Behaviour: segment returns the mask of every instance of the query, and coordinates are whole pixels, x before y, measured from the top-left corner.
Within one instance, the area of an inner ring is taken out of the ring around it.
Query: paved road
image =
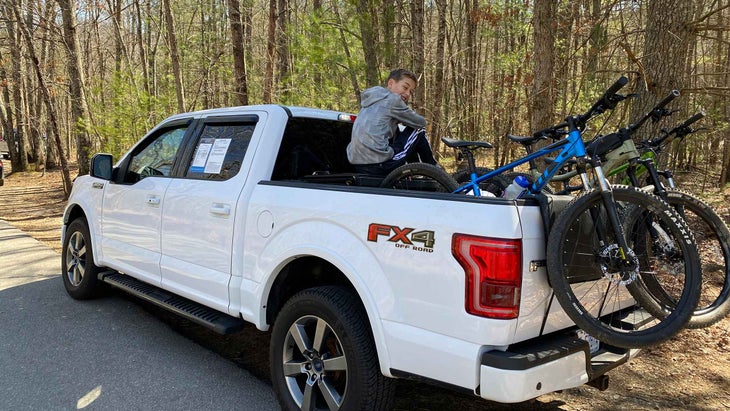
[[[60,277],[60,255],[0,219],[0,409],[65,410],[73,409],[108,410],[126,409],[143,410],[225,410],[232,409],[273,410],[278,409],[269,386],[238,366],[179,334],[135,302],[113,295],[102,299],[85,302],[74,301],[65,293]]]

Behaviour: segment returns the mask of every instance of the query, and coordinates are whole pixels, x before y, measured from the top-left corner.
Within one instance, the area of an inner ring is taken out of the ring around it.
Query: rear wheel
[[[711,325],[723,319],[730,311],[730,231],[722,219],[706,204],[690,194],[677,190],[668,190],[666,200],[683,218],[692,232],[696,242],[702,269],[702,288],[700,300],[688,325],[691,328],[699,328]],[[664,304],[675,304],[651,279],[646,279],[646,286],[661,298]]]
[[[621,250],[617,235],[609,221],[601,191],[594,190],[577,196],[557,218],[550,233],[547,248],[548,275],[557,298],[567,315],[581,328],[594,337],[611,345],[626,348],[640,348],[650,346],[669,339],[687,324],[698,301],[700,292],[699,258],[692,237],[683,221],[669,205],[654,196],[630,187],[619,186],[613,188],[613,197],[621,219],[628,250]],[[666,293],[675,304],[664,304],[654,295],[659,291]],[[657,287],[652,291],[646,288],[647,280]],[[660,235],[647,235],[651,230],[658,231]]]
[[[503,173],[482,182],[479,185],[480,190],[489,192],[498,197],[502,196],[505,189],[511,181],[504,178]],[[453,174],[453,177],[460,186],[471,181],[471,172],[468,170],[462,170]],[[492,171],[490,168],[482,167],[477,167],[475,171],[478,177]]]
[[[454,191],[458,188],[458,184],[451,176],[438,166],[425,163],[409,163],[397,168],[387,175],[379,187],[407,190],[412,190],[434,192],[443,192],[450,193]]]
[[[384,410],[390,407],[394,394],[392,381],[382,375],[367,316],[356,297],[349,291],[340,287],[328,286],[305,290],[292,297],[284,306],[274,322],[270,350],[272,385],[283,410]]]

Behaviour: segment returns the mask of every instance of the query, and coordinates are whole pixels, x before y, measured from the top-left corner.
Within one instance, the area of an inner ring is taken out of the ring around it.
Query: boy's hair
[[[416,74],[409,70],[405,69],[395,69],[390,72],[387,81],[391,79],[398,81],[405,77],[409,78],[414,81],[417,86],[418,80]]]

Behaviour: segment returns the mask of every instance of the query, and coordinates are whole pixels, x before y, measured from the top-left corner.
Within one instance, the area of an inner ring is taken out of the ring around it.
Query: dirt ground
[[[610,382],[608,390],[602,392],[587,386],[546,395],[524,403],[507,405],[488,402],[471,395],[411,381],[398,381],[396,410],[632,410],[711,410],[730,409],[730,318],[726,319],[714,326],[698,330],[686,330],[672,340],[657,347],[645,350],[628,364],[609,372]],[[5,185],[0,188],[0,217],[52,248],[60,252],[60,228],[64,202],[59,171],[49,171],[43,176],[39,173],[14,173],[6,176]],[[268,380],[268,333],[261,333],[250,327],[237,335],[222,337],[150,306],[146,309],[181,334],[235,362],[263,380]],[[724,191],[704,189],[704,197],[726,221],[730,221],[730,188]],[[695,194],[701,186],[701,181],[681,186],[695,188]],[[10,164],[6,161],[6,174]]]

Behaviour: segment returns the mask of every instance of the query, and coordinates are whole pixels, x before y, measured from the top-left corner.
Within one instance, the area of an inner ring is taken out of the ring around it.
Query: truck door
[[[208,118],[201,121],[195,132],[196,137],[186,151],[186,162],[182,164],[183,178],[172,180],[165,195],[162,218],[162,248],[161,271],[163,288],[167,289],[222,311],[227,311],[229,301],[228,286],[231,276],[233,230],[243,229],[242,216],[237,219],[236,206],[247,176],[253,150],[249,146],[255,131],[259,116],[254,115]]]
[[[106,185],[102,204],[101,227],[103,234],[101,247],[106,263],[113,267],[153,284],[160,284],[160,233],[163,197],[171,180],[171,176],[188,127],[189,120],[163,126],[146,137],[135,148],[122,162],[116,171],[115,183]]]

